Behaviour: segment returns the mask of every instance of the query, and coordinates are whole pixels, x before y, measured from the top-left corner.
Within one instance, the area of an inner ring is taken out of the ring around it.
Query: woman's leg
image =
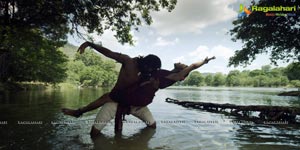
[[[99,98],[92,102],[86,106],[75,110],[76,109],[73,109],[63,108],[62,111],[65,115],[69,115],[75,117],[79,117],[84,113],[90,111],[91,111],[100,107],[106,103],[106,102],[110,102],[112,101],[109,96],[109,93],[107,93],[103,95]]]

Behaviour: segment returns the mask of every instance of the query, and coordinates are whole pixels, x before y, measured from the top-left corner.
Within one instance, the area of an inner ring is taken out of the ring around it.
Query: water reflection
[[[213,150],[218,149],[243,149],[247,150],[258,149],[296,149],[300,147],[300,131],[298,126],[286,125],[279,126],[271,125],[258,125],[236,124],[229,121],[240,120],[233,117],[182,107],[178,105],[166,103],[165,99],[169,97],[177,99],[219,103],[226,103],[246,105],[274,105],[300,107],[300,102],[298,98],[290,97],[280,97],[275,95],[282,89],[259,89],[243,88],[239,89],[233,88],[197,88],[195,89],[168,89],[159,91],[156,95],[154,101],[149,107],[153,115],[157,122],[157,130],[152,130],[146,127],[143,123],[128,124],[124,123],[123,136],[114,136],[114,128],[112,123],[108,124],[103,130],[103,135],[94,141],[90,140],[89,133],[92,123],[86,123],[94,120],[97,110],[85,114],[79,118],[73,118],[68,116],[64,116],[59,110],[63,107],[77,108],[87,104],[100,96],[110,89],[66,89],[60,90],[16,92],[2,94],[0,97],[0,121],[7,121],[8,124],[0,125],[0,149],[41,149],[45,150],[56,149],[115,149],[179,149],[209,149]],[[16,121],[42,121],[43,125],[19,125]],[[51,122],[62,122],[67,121],[74,122],[74,124],[51,124]],[[128,121],[137,121],[136,117],[127,116]],[[203,123],[194,122],[195,120],[207,122]],[[175,121],[184,121],[182,124]],[[209,121],[217,121],[214,123],[209,123]]]
[[[93,141],[95,150],[106,150],[110,149],[115,150],[121,149],[140,150],[149,149],[149,145],[148,143],[149,141],[155,133],[155,129],[147,127],[146,127],[142,129],[137,133],[129,137],[125,137],[121,135],[117,135],[113,137],[110,137],[106,135],[102,134],[95,139]]]
[[[282,106],[293,106],[300,107],[299,97],[281,96],[277,96],[277,94],[283,91],[290,90],[294,89],[272,88],[226,88],[228,87],[220,88],[202,87],[200,88],[188,88],[188,90],[184,89],[173,88],[169,89],[172,93],[172,98],[176,98],[180,100],[199,101],[204,102],[223,103],[227,103],[241,105],[261,105]]]
[[[240,147],[240,149],[246,150],[267,149],[299,149],[300,142],[299,137],[300,134],[299,127],[295,126],[291,127],[291,125],[265,125],[261,124],[249,125],[239,124],[236,130],[235,141]]]

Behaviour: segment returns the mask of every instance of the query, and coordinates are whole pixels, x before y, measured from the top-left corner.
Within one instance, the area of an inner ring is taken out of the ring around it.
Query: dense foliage
[[[230,32],[233,37],[233,41],[240,40],[243,44],[243,48],[240,50],[236,50],[234,56],[230,58],[229,66],[247,65],[251,63],[256,57],[259,54],[267,53],[270,54],[270,59],[275,65],[278,60],[287,62],[294,61],[300,61],[300,11],[297,9],[300,5],[300,1],[272,0],[262,0],[258,1],[252,1],[252,5],[250,7],[254,5],[259,6],[295,6],[298,11],[288,12],[294,14],[289,16],[266,16],[266,13],[261,11],[254,11],[248,16],[233,21],[234,28]],[[267,13],[273,13],[272,11]]]
[[[117,75],[118,73],[116,70],[116,66],[114,62],[110,60],[105,61],[101,58],[99,54],[95,54],[95,52],[87,50],[86,51],[86,52],[82,54],[76,54],[74,59],[69,61],[67,74],[68,72],[68,78],[67,82],[70,82],[78,86],[83,87],[91,86],[102,87],[108,87],[113,86],[117,79]]]
[[[285,68],[273,68],[273,69],[268,65],[264,66],[261,67],[263,68],[250,71],[251,70],[238,71],[240,70],[234,70],[230,71],[227,75],[220,73],[203,75],[196,71],[193,72],[182,82],[177,83],[176,85],[195,86],[236,86],[259,87],[281,87],[285,86],[300,87],[300,80],[298,79],[292,78],[291,77],[289,81],[288,75],[294,73],[296,72],[294,72],[289,70],[289,66]]]
[[[176,6],[176,0],[125,0],[121,1],[117,0],[0,0],[0,80],[4,82],[9,80],[14,81],[31,81],[54,82],[62,81],[66,76],[64,64],[66,61],[65,56],[57,49],[66,44],[67,34],[77,33],[82,36],[86,35],[79,32],[86,31],[90,33],[95,32],[101,35],[106,30],[112,30],[116,32],[115,36],[119,42],[133,44],[133,40],[129,30],[136,29],[142,24],[142,19],[148,26],[152,21],[149,11],[158,11],[161,9],[166,9],[170,11]]]

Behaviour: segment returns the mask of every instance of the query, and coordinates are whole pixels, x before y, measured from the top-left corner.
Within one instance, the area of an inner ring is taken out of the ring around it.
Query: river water
[[[157,129],[153,129],[145,128],[145,124],[133,116],[127,116],[123,128],[122,135],[114,135],[114,122],[109,123],[103,130],[101,135],[93,141],[89,136],[90,128],[98,110],[89,112],[78,118],[63,115],[60,111],[61,107],[75,108],[83,106],[87,104],[100,96],[109,90],[97,89],[69,89],[19,92],[1,93],[0,102],[0,150],[9,149],[25,149],[62,150],[103,149],[108,150],[112,149],[137,150],[149,149],[186,150],[196,150],[200,149],[207,150],[227,149],[256,150],[270,149],[274,150],[285,149],[300,149],[300,126],[291,124],[254,124],[248,121],[238,120],[233,116],[226,116],[223,114],[214,113],[182,107],[178,105],[164,102],[167,97],[184,100],[219,103],[228,103],[242,105],[263,105],[300,107],[300,99],[297,97],[282,97],[276,96],[277,93],[292,89],[270,88],[215,88],[203,87],[201,88],[170,88],[157,92],[153,103],[148,106],[153,114],[157,122]]]

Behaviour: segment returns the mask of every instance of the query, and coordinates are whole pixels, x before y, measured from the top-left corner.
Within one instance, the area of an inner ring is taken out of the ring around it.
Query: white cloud
[[[177,57],[171,61],[174,63],[181,62],[183,62],[185,61],[185,57],[183,56],[178,56],[180,57]]]
[[[178,40],[180,39],[176,38],[173,40],[172,41],[161,38],[163,37],[159,37],[156,39],[156,43],[153,45],[158,46],[165,46],[174,45],[180,41]]]
[[[202,57],[206,56],[210,56],[212,55],[211,52],[210,52],[208,47],[203,45],[199,45],[197,49],[193,51],[188,54],[189,57],[193,57],[197,59],[200,57],[204,58]]]
[[[154,34],[154,33],[151,29],[148,33],[149,36],[153,36]]]
[[[214,56],[218,58],[219,59],[221,58],[227,60],[229,59],[229,57],[233,56],[234,52],[233,50],[224,46],[220,45],[215,46],[211,49],[204,45],[199,45],[197,49],[189,53],[188,56],[192,58],[192,59],[199,60],[199,58],[210,57]]]
[[[89,34],[87,32],[84,28],[80,27],[79,30],[84,36],[87,39],[81,39],[80,37],[76,36],[73,37],[71,36],[68,37],[68,41],[77,46],[78,46],[87,40],[91,40],[86,37],[89,36],[92,38],[92,39],[94,43],[102,43],[102,45],[112,50],[117,50],[117,51],[126,49],[124,50],[132,49],[136,46],[139,45],[139,38],[136,34],[136,31],[130,31],[130,34],[133,36],[134,46],[127,44],[127,43],[123,45],[119,43],[117,39],[115,38],[116,32],[111,30],[112,29],[107,30],[106,29],[102,35],[98,35],[96,32]]]
[[[228,58],[234,55],[234,51],[232,49],[225,47],[221,45],[219,45],[212,48],[212,54],[217,57],[220,57],[226,59],[230,59]]]
[[[198,69],[202,72],[216,72],[229,73],[227,72],[231,69],[229,68],[227,68],[228,60],[228,58],[232,56],[234,53],[234,51],[233,50],[222,45],[217,45],[211,48],[205,45],[199,45],[195,50],[190,52],[183,56],[178,57],[174,59],[173,58],[173,62],[181,62],[187,64],[189,64],[197,62],[202,60],[206,58],[204,57],[209,57],[216,56],[216,59],[210,62],[209,65],[205,65]]]
[[[154,21],[152,26],[156,29],[157,33],[161,35],[169,35],[179,33],[199,33],[206,27],[217,23],[227,21],[237,16],[237,12],[228,6],[236,2],[236,0],[182,0],[178,0],[177,4],[174,10],[170,13],[166,11],[154,12],[153,15],[153,19]]]
[[[95,43],[97,43],[101,42],[105,48],[106,47],[109,48],[113,50],[117,50],[117,51],[125,49],[125,50],[134,48],[135,45],[136,47],[139,43],[139,38],[136,36],[134,31],[130,31],[130,32],[133,36],[134,46],[127,44],[127,43],[123,45],[119,43],[115,37],[114,38],[115,32],[115,31],[108,30],[104,30],[106,31],[100,36],[95,33],[92,34],[92,38],[93,38]]]

